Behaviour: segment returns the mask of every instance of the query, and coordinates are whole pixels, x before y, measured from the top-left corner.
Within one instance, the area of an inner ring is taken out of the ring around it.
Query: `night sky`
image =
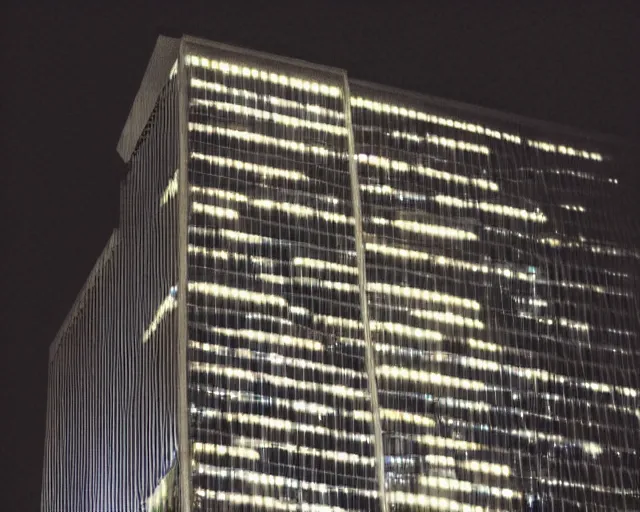
[[[530,2],[528,7],[509,7],[510,1],[434,2],[388,2],[386,9],[355,1],[276,2],[208,1],[205,9],[166,7],[100,10],[56,8],[45,9],[9,8],[2,13],[2,168],[0,173],[2,220],[2,292],[0,296],[1,396],[0,460],[2,467],[0,509],[14,512],[39,510],[46,399],[48,347],[118,220],[119,183],[125,169],[116,152],[116,144],[159,32],[171,35],[183,33],[347,69],[350,76],[623,137],[636,145],[640,140],[640,1]]]

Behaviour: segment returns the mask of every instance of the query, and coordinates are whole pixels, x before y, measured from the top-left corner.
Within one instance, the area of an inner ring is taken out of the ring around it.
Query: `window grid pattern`
[[[636,227],[623,226],[626,206],[616,201],[624,184],[615,173],[617,160],[591,143],[465,114],[430,100],[346,80],[346,74],[214,45],[214,50],[188,39],[168,77],[152,77],[148,83],[165,83],[153,110],[147,103],[124,133],[134,133],[151,110],[145,129],[122,145],[133,150],[121,198],[121,221],[51,348],[42,511],[179,510],[179,503],[190,503],[191,510],[375,511],[418,510],[640,510],[640,377],[638,294],[640,254]],[[176,413],[184,386],[187,373],[185,418]],[[180,431],[186,419],[189,446]]]
[[[287,286],[309,283],[297,295],[330,296],[333,310],[313,309],[313,325],[322,339],[265,336],[261,329],[215,328],[216,334],[247,340],[243,346],[283,344],[312,351],[312,360],[335,348],[359,360],[361,378],[366,378],[364,321],[370,329],[378,391],[378,411],[364,408],[359,417],[379,418],[382,424],[386,505],[390,508],[432,507],[450,510],[536,508],[567,510],[587,504],[604,510],[614,501],[620,509],[634,509],[638,498],[634,482],[637,477],[637,382],[633,341],[637,330],[636,299],[637,252],[601,228],[613,213],[609,205],[618,179],[603,176],[601,153],[562,146],[529,146],[510,132],[422,113],[429,110],[367,100],[379,92],[359,89],[349,102],[357,181],[347,181],[348,152],[344,141],[343,107],[325,96],[323,104],[294,93],[281,74],[205,59],[192,65],[190,125],[192,156],[216,169],[218,182],[228,180],[223,188],[192,185],[193,198],[207,195],[212,201],[193,210],[207,217],[189,229],[211,239],[188,249],[227,274],[229,261],[259,282],[255,297],[239,295],[231,301],[247,303],[253,314],[261,308],[291,309],[296,315],[310,308],[292,305]],[[327,210],[324,190],[311,189],[309,179],[327,179],[305,166],[307,155],[330,157],[341,170],[341,194],[332,191],[332,196],[349,204],[349,188],[359,187],[361,216],[346,210]],[[267,256],[270,272],[248,266],[256,252],[262,265],[266,246],[291,247],[292,233],[302,221],[312,240],[336,250],[287,258]],[[267,192],[259,199],[250,191],[258,178],[264,191],[279,178],[291,181],[284,188],[309,191],[316,202],[280,200]],[[223,493],[209,472],[202,495],[231,507],[264,506]],[[349,246],[325,238],[326,222],[346,230]],[[356,510],[362,505],[345,497],[320,503]],[[364,281],[369,316],[364,319],[357,305]],[[357,250],[365,255],[366,277],[358,281]],[[228,301],[235,290],[215,284],[214,295]],[[307,503],[307,496],[279,493],[285,503]],[[354,228],[361,225],[365,237],[360,247],[353,246]],[[238,378],[273,381],[272,376],[237,373]],[[275,233],[263,215],[278,210]],[[228,343],[207,349],[229,358]],[[227,136],[246,144],[231,154]],[[233,372],[220,363],[212,370],[229,378]],[[236,316],[227,305],[215,308],[227,318]],[[323,383],[337,375],[339,364],[321,377]],[[256,228],[240,232],[232,227],[249,222]],[[254,356],[248,353],[236,367],[244,368]],[[200,150],[203,138],[216,149]],[[310,273],[300,275],[291,271],[302,267]],[[294,475],[295,461],[285,464]],[[250,414],[244,422],[261,421]],[[274,154],[285,154],[285,165]],[[274,428],[265,420],[262,430]],[[223,417],[218,409],[209,416]]]
[[[387,501],[403,508],[425,506],[447,510],[515,510],[637,509],[639,505],[638,379],[637,254],[611,232],[606,222],[620,214],[611,207],[618,183],[586,160],[603,161],[599,152],[557,152],[471,133],[435,116],[418,117],[421,108],[403,106],[400,99],[395,107],[371,100],[352,101],[366,253],[370,323],[390,325],[376,333],[380,405],[431,419],[426,423],[383,421]],[[374,98],[380,92],[366,89],[357,94]]]
[[[345,333],[331,319],[344,318],[358,325],[361,321],[346,125],[342,95],[329,94],[328,85],[300,87],[271,76],[273,69],[232,72],[231,64],[192,56],[188,68],[190,218],[189,223],[189,391],[194,507],[204,510],[268,509],[279,510],[375,510],[379,509],[370,399],[362,351],[363,336],[354,328],[347,344],[341,339]]]

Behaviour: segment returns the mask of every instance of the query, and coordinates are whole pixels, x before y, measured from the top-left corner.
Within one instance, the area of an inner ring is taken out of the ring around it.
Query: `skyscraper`
[[[384,511],[393,510],[636,510],[640,508],[640,414],[638,285],[640,250],[620,199],[627,148],[615,141],[495,112],[351,80],[346,72],[195,39],[159,38],[117,147],[129,170],[121,191],[121,220],[51,347],[42,512],[172,510]]]

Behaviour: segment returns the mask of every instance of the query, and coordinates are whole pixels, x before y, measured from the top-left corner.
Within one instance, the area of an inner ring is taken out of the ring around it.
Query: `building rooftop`
[[[503,130],[533,138],[570,146],[580,141],[580,148],[600,152],[606,155],[618,149],[630,148],[633,144],[621,138],[593,132],[587,132],[574,128],[496,110],[350,78],[347,70],[315,64],[300,60],[247,49],[185,35],[180,38],[159,36],[117,145],[118,152],[125,162],[129,159],[171,71],[178,59],[181,45],[205,52],[214,52],[224,58],[241,57],[242,61],[248,65],[263,63],[277,64],[279,69],[309,78],[321,78],[325,81],[331,81],[341,88],[347,76],[352,95],[365,94],[374,101],[401,101],[406,108],[417,108],[428,109],[429,114],[454,116],[461,121],[489,124],[492,129]]]

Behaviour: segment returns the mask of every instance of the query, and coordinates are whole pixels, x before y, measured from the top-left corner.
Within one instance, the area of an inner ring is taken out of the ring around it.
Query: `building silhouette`
[[[121,220],[51,347],[42,511],[160,511],[259,510],[292,511],[489,510],[640,510],[640,414],[638,285],[640,250],[623,203],[625,148],[618,142],[535,121],[352,80],[346,72],[187,37],[159,38],[117,147],[129,170],[121,188]]]

